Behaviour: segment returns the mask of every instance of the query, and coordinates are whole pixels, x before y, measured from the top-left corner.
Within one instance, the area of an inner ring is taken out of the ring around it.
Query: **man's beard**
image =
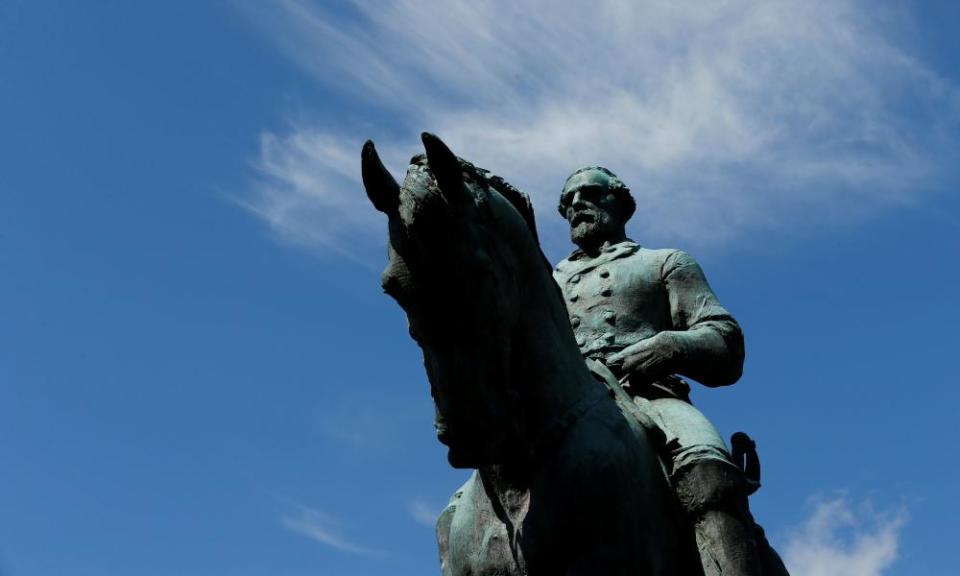
[[[592,212],[581,217],[575,216],[571,226],[571,239],[573,243],[582,249],[587,249],[597,247],[614,235],[616,226],[612,219],[606,214]]]

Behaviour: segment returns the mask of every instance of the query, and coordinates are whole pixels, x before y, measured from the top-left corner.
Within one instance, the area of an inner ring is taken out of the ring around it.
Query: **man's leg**
[[[636,398],[635,403],[651,415],[665,433],[672,463],[671,479],[680,502],[693,526],[705,576],[761,576],[761,562],[756,539],[756,528],[748,507],[745,479],[741,470],[732,463],[724,443],[713,425],[692,405],[681,400],[670,398],[651,400]]]
[[[757,524],[755,524],[757,531],[756,537],[758,550],[761,558],[762,572],[763,576],[790,576],[787,569],[779,555],[767,540],[763,529]]]
[[[679,499],[693,526],[705,576],[759,576],[761,572],[760,556],[758,551],[754,523],[747,507],[747,496],[741,471],[730,464],[715,459],[706,459],[691,464],[675,474],[675,488]]]

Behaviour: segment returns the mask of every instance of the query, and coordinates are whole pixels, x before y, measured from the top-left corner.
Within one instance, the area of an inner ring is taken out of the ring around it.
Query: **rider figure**
[[[607,168],[589,167],[575,171],[565,182],[558,209],[571,226],[571,240],[579,247],[556,266],[554,276],[563,292],[578,346],[585,357],[603,363],[665,435],[671,480],[680,502],[693,525],[705,575],[752,576],[762,573],[755,525],[748,509],[748,491],[742,471],[734,464],[716,428],[688,401],[689,386],[676,375],[683,375],[710,387],[731,385],[740,378],[744,356],[743,337],[738,323],[716,298],[696,261],[683,251],[643,248],[626,237],[625,225],[637,206],[627,187]]]

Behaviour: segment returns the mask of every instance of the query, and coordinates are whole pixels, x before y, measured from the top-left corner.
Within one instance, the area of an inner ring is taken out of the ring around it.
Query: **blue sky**
[[[553,204],[566,174],[585,163],[609,165],[633,188],[640,208],[627,232],[644,245],[686,248],[698,257],[721,300],[743,324],[748,348],[744,378],[731,389],[694,391],[694,400],[726,435],[742,428],[759,440],[765,486],[751,501],[756,515],[798,575],[943,575],[957,573],[950,551],[960,476],[954,445],[960,411],[955,372],[960,205],[957,166],[960,113],[960,10],[951,2],[798,1],[525,3],[400,0],[393,2],[83,2],[0,2],[0,456],[0,575],[397,575],[438,572],[431,520],[467,473],[449,468],[432,431],[432,408],[418,350],[407,338],[403,314],[379,289],[386,223],[367,203],[359,182],[359,144],[373,137],[398,178],[423,129],[438,133],[458,153],[525,189],[534,199],[546,252],[555,262],[571,248]]]

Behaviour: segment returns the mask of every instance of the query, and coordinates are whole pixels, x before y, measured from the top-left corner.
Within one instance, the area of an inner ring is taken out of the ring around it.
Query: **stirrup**
[[[732,435],[730,440],[732,452],[731,457],[736,466],[743,471],[746,482],[747,495],[750,495],[756,492],[760,487],[761,468],[755,441],[748,436],[745,432],[737,432]]]

